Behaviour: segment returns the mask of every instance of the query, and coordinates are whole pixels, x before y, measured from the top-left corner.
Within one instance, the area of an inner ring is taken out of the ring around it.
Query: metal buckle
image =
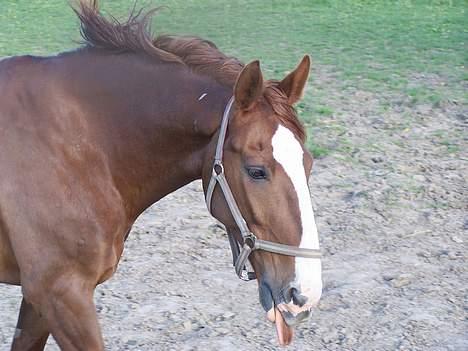
[[[252,251],[255,250],[255,246],[257,238],[256,237],[253,233],[250,232],[250,233],[246,235],[243,237],[244,243],[245,244],[249,246],[252,250]]]
[[[238,277],[242,280],[245,281],[250,281],[256,279],[256,273],[252,271],[248,271],[245,267],[241,272],[241,275]]]
[[[216,178],[217,178],[222,174],[224,173],[224,167],[222,163],[222,161],[215,161],[213,167],[212,172],[212,176]]]
[[[240,279],[244,281],[249,281],[250,279],[249,280],[249,275],[247,269],[243,269],[241,272]]]
[[[256,279],[256,275],[255,272],[249,271],[246,267],[244,263],[250,255],[250,253],[256,249],[256,243],[257,237],[251,232],[243,236],[243,242],[244,248],[242,252],[241,251],[241,256],[244,256],[243,259],[241,257],[241,262],[236,262],[236,266],[240,264],[244,265],[243,266],[242,270],[240,271],[239,278],[244,281],[250,281]],[[243,254],[247,249],[248,253],[247,255]]]
[[[255,272],[250,272],[245,266],[241,273],[239,277],[240,279],[246,282],[248,282],[252,280],[257,279],[257,274],[256,276]]]

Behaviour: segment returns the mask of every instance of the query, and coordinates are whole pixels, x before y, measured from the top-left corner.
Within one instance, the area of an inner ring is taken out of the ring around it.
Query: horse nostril
[[[291,288],[291,297],[293,301],[294,304],[299,306],[301,307],[305,305],[308,299],[303,295],[301,295],[299,291],[295,288]]]

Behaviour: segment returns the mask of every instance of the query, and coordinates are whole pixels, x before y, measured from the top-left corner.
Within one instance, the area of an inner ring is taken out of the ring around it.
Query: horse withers
[[[62,350],[104,350],[104,345],[93,300],[94,288],[114,273],[123,250],[124,242],[136,218],[148,207],[166,195],[196,179],[202,179],[212,215],[226,226],[241,274],[247,258],[253,267],[259,287],[260,300],[269,320],[275,323],[280,345],[292,342],[292,327],[309,316],[321,295],[321,263],[315,254],[319,244],[307,182],[313,159],[304,146],[305,132],[292,107],[301,97],[309,74],[310,60],[306,55],[296,69],[280,81],[264,81],[258,60],[245,65],[219,51],[213,43],[196,37],[160,36],[154,39],[146,28],[150,17],[134,12],[125,23],[104,19],[94,3],[81,2],[77,11],[85,45],[77,50],[50,57],[13,57],[0,61],[0,282],[21,285],[23,296],[12,350],[42,350],[50,333]],[[221,143],[222,167],[213,167]],[[225,181],[212,185],[214,176],[219,181],[221,172]],[[221,120],[227,121],[223,130]]]

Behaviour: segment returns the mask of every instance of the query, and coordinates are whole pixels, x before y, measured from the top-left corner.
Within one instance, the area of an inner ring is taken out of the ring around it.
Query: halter
[[[251,252],[257,250],[261,250],[282,255],[317,259],[321,257],[321,252],[317,249],[307,249],[259,239],[250,231],[244,218],[241,213],[224,174],[224,169],[222,161],[223,157],[223,149],[227,131],[231,109],[234,102],[234,97],[231,97],[225,108],[220,128],[212,171],[212,175],[206,193],[206,202],[208,210],[211,214],[211,205],[213,193],[217,183],[219,184],[230,211],[240,231],[243,241],[240,249],[239,244],[232,233],[228,232],[228,236],[233,258],[233,265],[239,278],[246,281],[252,280],[256,278],[255,272],[247,270],[245,265]]]

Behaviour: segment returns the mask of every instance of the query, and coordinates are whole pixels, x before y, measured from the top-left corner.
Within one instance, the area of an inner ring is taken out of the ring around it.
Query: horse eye
[[[247,170],[250,177],[256,180],[260,180],[265,179],[267,178],[266,173],[264,169],[260,167],[248,167]]]

